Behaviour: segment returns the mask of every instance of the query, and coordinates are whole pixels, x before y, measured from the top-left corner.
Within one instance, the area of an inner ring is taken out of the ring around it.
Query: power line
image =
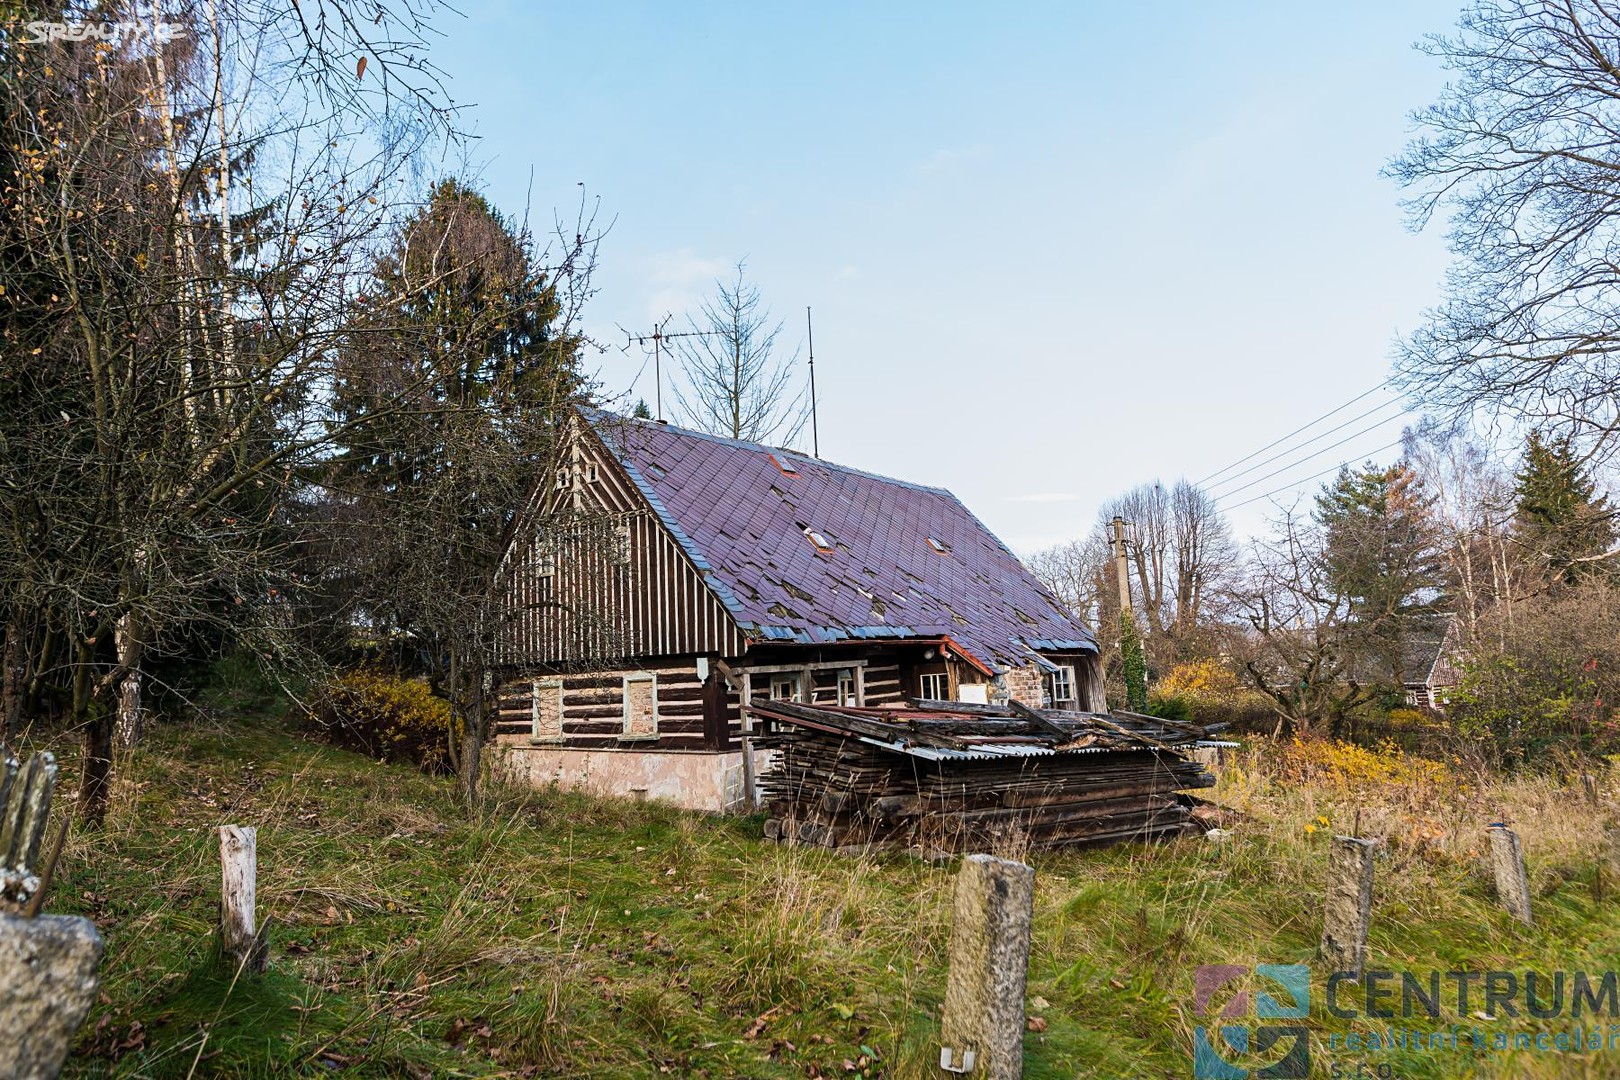
[[[1360,394],[1330,411],[1231,464],[1196,482],[1198,486],[1202,486],[1219,476],[1309,429],[1389,385],[1389,380],[1387,379],[1376,386]]]
[[[1301,464],[1346,444],[1387,424],[1393,417],[1389,417],[1342,439],[1335,443],[1309,454],[1228,492],[1223,496],[1217,498],[1217,502],[1224,498],[1229,498],[1243,491],[1258,485],[1271,478],[1291,470]]]
[[[1308,477],[1293,481],[1274,490],[1248,499],[1228,507],[1223,507],[1222,512],[1227,513],[1285,492],[1296,489],[1301,485],[1336,472],[1349,464],[1349,458],[1327,469]],[[1393,442],[1369,452],[1366,456],[1371,456],[1382,453],[1401,444],[1403,440],[1398,439]]]
[[[1399,412],[1404,412],[1404,407],[1398,399],[1390,399],[1302,442],[1268,457],[1243,470],[1215,483],[1212,487],[1219,488],[1229,484],[1281,458],[1299,451],[1360,421],[1393,405],[1400,406]],[[1385,418],[1385,422],[1398,414]]]

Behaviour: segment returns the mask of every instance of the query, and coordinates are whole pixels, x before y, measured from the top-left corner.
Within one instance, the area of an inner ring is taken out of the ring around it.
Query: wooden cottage
[[[893,480],[790,451],[582,408],[569,420],[563,465],[546,483],[513,551],[507,640],[495,733],[507,767],[520,778],[611,794],[667,799],[692,808],[721,810],[757,799],[760,762],[744,747],[744,704],[762,699],[859,707],[903,704],[910,698],[1098,712],[1105,707],[1096,640],[965,506],[946,490]]]

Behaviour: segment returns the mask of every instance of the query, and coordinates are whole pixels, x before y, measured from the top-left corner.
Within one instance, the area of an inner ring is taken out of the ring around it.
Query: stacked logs
[[[836,848],[901,847],[950,852],[1030,847],[1042,848],[1156,839],[1201,830],[1189,813],[1194,801],[1177,793],[1213,785],[1215,779],[1197,762],[1179,752],[1209,733],[1207,729],[1126,714],[1084,714],[941,702],[916,702],[910,709],[863,709],[770,702],[749,706],[763,733],[756,741],[775,758],[760,780],[770,815],[764,830],[770,839]]]

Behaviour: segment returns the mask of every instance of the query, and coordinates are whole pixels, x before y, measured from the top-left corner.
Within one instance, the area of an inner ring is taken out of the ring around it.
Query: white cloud
[[[988,156],[990,149],[987,145],[980,144],[963,148],[945,148],[937,150],[925,161],[918,165],[918,171],[925,175],[945,171],[965,162]]]
[[[648,294],[646,314],[651,323],[673,313],[678,321],[687,313],[695,314],[702,302],[712,291],[714,282],[733,273],[735,268],[734,260],[718,257],[700,256],[690,248],[655,254],[646,259]]]

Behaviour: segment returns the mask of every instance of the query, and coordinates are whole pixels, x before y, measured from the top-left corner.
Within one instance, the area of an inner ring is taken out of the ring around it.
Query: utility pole
[[[1140,634],[1135,623],[1130,593],[1128,559],[1125,541],[1125,520],[1116,514],[1112,520],[1114,556],[1120,597],[1120,643],[1122,670],[1127,690],[1128,705],[1132,711],[1141,712],[1147,709],[1146,662]]]
[[[814,368],[813,333],[813,327],[811,319],[811,307],[807,306],[806,311],[809,360],[809,380],[813,449],[813,455],[819,459],[819,441],[817,425],[817,401]]]
[[[1112,519],[1114,557],[1120,601],[1120,609],[1123,614],[1129,614],[1133,611],[1129,583],[1128,560],[1124,535],[1126,523],[1121,516],[1115,515]]]

